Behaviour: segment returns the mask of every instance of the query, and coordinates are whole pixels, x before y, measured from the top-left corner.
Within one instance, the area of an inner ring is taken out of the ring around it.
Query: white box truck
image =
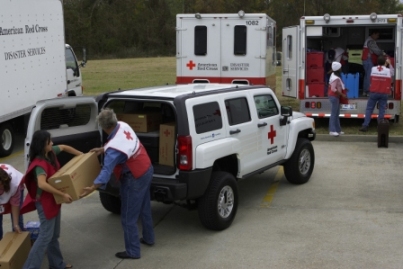
[[[377,44],[388,56],[392,61],[395,71],[391,96],[389,96],[385,118],[398,122],[400,114],[400,105],[402,98],[402,35],[402,16],[398,14],[391,14],[381,15],[372,13],[368,15],[347,15],[331,16],[327,13],[323,16],[303,16],[300,20],[300,25],[283,28],[282,41],[283,58],[282,63],[282,95],[297,98],[300,102],[300,111],[311,117],[330,117],[331,106],[327,97],[328,71],[332,57],[329,57],[332,50],[338,54],[344,51],[344,61],[342,69],[342,77],[348,89],[349,104],[341,105],[340,118],[364,118],[368,97],[363,94],[363,82],[365,71],[363,67],[361,58],[364,42],[373,30],[378,30],[380,34]],[[377,118],[379,112],[376,106],[371,118]],[[336,59],[339,55],[333,55]]]
[[[176,19],[176,34],[177,84],[198,83],[223,83],[257,85],[266,85],[275,91],[276,81],[276,22],[266,14],[254,13],[246,13],[241,10],[237,13],[229,14],[177,14]]]
[[[71,47],[65,43],[63,9],[61,0],[0,0],[0,85],[1,89],[0,124],[0,158],[11,154],[15,141],[15,131],[25,132],[29,114],[38,100],[48,99],[66,96],[75,96],[82,95],[82,78],[77,59]],[[80,65],[85,66],[85,59]]]

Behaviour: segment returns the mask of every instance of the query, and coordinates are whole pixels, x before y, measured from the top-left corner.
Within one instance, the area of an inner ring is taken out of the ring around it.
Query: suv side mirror
[[[291,117],[293,112],[292,111],[292,107],[286,106],[281,106],[281,111],[280,126],[282,126],[286,125],[289,117]]]

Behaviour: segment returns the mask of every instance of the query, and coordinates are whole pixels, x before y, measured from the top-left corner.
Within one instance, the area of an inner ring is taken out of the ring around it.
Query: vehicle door
[[[260,168],[269,165],[274,164],[284,159],[286,155],[287,144],[288,140],[288,132],[289,124],[281,125],[280,121],[282,118],[280,105],[273,92],[266,89],[261,89],[251,93],[253,101],[251,105],[252,118],[255,123],[255,128],[257,128],[257,137],[259,153],[256,159],[259,163]]]
[[[81,96],[82,94],[82,81],[81,72],[78,64],[77,59],[75,54],[70,46],[66,45],[65,50],[66,65],[67,81],[67,95],[72,96]]]
[[[85,153],[92,149],[101,145],[100,132],[96,123],[96,117],[98,114],[98,108],[97,103],[94,97],[66,97],[39,101],[33,109],[30,116],[24,148],[25,164],[26,169],[28,165],[28,154],[34,132],[38,130],[45,130],[50,133],[54,145],[58,145],[63,144],[71,146]],[[66,163],[74,156],[63,152],[59,154],[58,159],[61,165]]]
[[[299,38],[299,28],[300,27],[296,26],[291,27],[283,28],[282,37],[282,51],[283,55],[282,72],[282,90],[283,96],[285,96],[297,98],[298,78],[298,63],[299,51],[297,46],[300,45]]]

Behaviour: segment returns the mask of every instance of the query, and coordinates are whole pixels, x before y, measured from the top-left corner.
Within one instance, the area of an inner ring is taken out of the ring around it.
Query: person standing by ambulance
[[[370,95],[367,103],[365,117],[364,122],[362,126],[358,131],[366,132],[368,131],[368,127],[371,119],[371,115],[377,103],[379,104],[378,122],[384,118],[385,111],[386,109],[388,96],[391,92],[392,78],[394,74],[394,69],[388,60],[386,60],[384,56],[379,56],[377,60],[379,65],[373,67],[371,71]]]
[[[338,62],[332,62],[332,73],[329,80],[328,92],[328,96],[331,104],[331,113],[329,121],[329,135],[337,137],[344,134],[341,130],[339,114],[340,114],[340,96],[346,97],[346,95],[342,93],[342,90],[345,89],[344,83],[342,82],[341,75],[341,69],[342,65]]]
[[[17,170],[13,166],[6,164],[0,164],[0,225],[0,241],[3,237],[3,215],[11,212],[12,230],[18,233],[22,232],[24,228],[23,218],[20,214],[20,209],[22,205],[24,194],[24,187],[22,183],[23,174]]]
[[[364,96],[369,96],[370,79],[372,67],[376,65],[377,65],[377,60],[378,56],[383,55],[383,51],[379,48],[376,42],[376,41],[379,37],[380,33],[379,30],[376,29],[372,30],[371,35],[365,40],[362,53],[362,61],[365,72],[363,83],[363,92]]]
[[[103,147],[93,149],[90,151],[105,155],[102,169],[92,186],[86,187],[80,197],[84,197],[93,191],[98,188],[105,188],[113,172],[115,177],[120,183],[121,209],[121,221],[124,232],[125,251],[117,252],[115,256],[121,259],[138,259],[141,257],[140,252],[140,243],[150,246],[154,245],[155,241],[152,216],[151,211],[150,188],[154,170],[149,157],[145,149],[131,127],[127,124],[123,122],[117,121],[116,115],[112,109],[102,109],[97,118],[98,124],[108,136],[108,141]],[[142,224],[142,238],[139,239],[138,233],[137,222],[140,217]]]

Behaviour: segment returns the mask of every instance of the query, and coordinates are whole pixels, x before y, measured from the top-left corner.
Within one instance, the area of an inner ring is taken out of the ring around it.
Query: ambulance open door
[[[299,28],[300,27],[296,26],[291,27],[283,28],[282,33],[282,52],[283,56],[282,73],[282,92],[283,96],[293,97],[297,98],[298,80],[298,53],[299,51],[297,47],[299,43]]]

